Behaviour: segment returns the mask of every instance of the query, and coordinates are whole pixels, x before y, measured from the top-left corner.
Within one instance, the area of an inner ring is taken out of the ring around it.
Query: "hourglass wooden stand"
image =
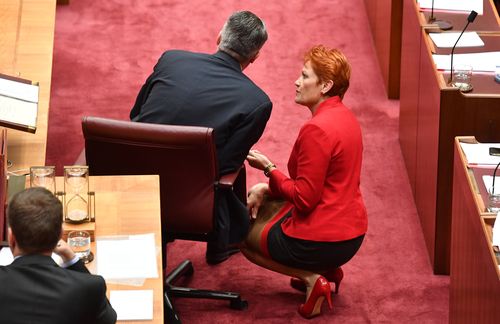
[[[67,239],[67,234],[72,231],[85,231],[89,232],[91,236],[91,240],[94,241],[95,225],[95,192],[88,192],[88,200],[89,204],[88,213],[88,217],[82,221],[76,222],[71,220],[67,217],[66,208],[64,208],[63,223],[63,239]],[[66,205],[66,195],[64,191],[60,191],[55,194],[61,201],[64,207]]]

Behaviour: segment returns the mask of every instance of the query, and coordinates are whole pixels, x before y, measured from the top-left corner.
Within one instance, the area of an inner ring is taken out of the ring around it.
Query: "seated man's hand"
[[[260,183],[255,185],[248,191],[247,204],[247,208],[252,219],[256,219],[259,209],[263,202],[265,193],[267,193],[269,189],[268,184],[264,183]]]
[[[58,243],[54,249],[53,252],[58,255],[62,258],[64,263],[71,261],[75,256],[75,254],[68,244],[63,240],[61,238]]]

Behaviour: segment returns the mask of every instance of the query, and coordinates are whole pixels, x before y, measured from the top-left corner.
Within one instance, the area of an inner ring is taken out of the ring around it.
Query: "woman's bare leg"
[[[264,227],[268,224],[279,209],[284,204],[281,202],[266,202],[266,206],[263,206],[250,228],[250,230],[245,241],[240,246],[241,251],[246,258],[251,262],[256,264],[269,270],[284,274],[289,276],[296,277],[305,282],[307,289],[306,299],[309,297],[310,291],[314,285],[320,274],[305,270],[291,267],[281,264],[267,257],[263,252],[261,248],[261,237]]]

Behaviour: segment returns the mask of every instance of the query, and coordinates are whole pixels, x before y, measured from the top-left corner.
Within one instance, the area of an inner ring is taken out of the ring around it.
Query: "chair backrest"
[[[91,175],[135,175],[158,174],[160,179],[162,226],[164,231],[179,234],[204,234],[212,232],[214,221],[215,184],[218,177],[213,129],[201,127],[164,125],[134,122],[95,117],[83,117],[82,126],[85,143],[86,160]]]

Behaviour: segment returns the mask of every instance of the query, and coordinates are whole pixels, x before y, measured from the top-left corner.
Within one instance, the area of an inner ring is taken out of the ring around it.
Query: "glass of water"
[[[488,211],[496,213],[500,212],[500,188],[495,188],[494,190],[490,187],[488,190]]]
[[[473,88],[471,83],[472,73],[472,67],[471,65],[461,64],[463,65],[458,65],[455,67],[453,67],[453,79],[452,86],[459,88],[460,91],[465,92],[470,92]]]
[[[80,259],[86,263],[93,261],[93,255],[91,251],[91,237],[88,231],[72,231],[68,233],[67,243],[75,253]]]

